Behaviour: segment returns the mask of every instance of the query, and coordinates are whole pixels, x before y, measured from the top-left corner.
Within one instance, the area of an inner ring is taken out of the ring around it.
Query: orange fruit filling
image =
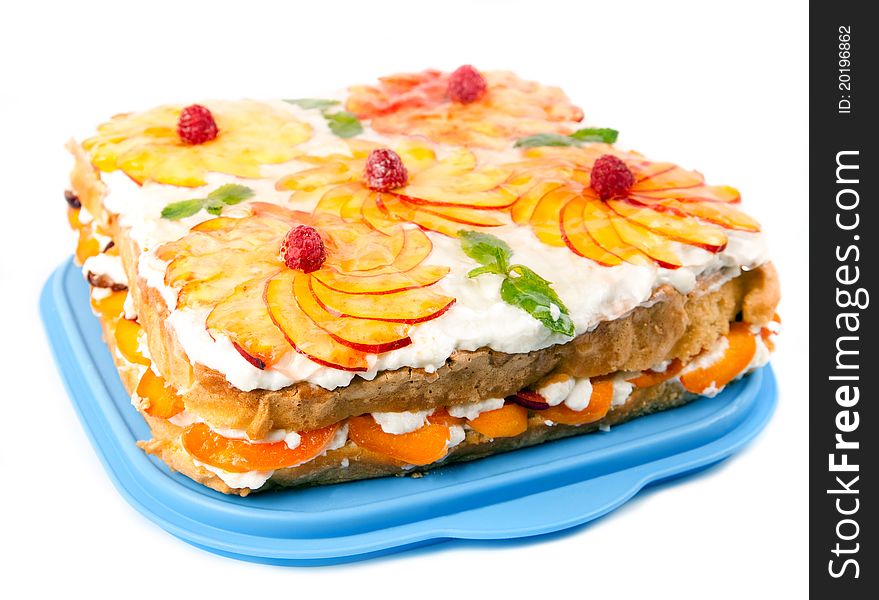
[[[672,378],[678,374],[683,368],[683,362],[679,359],[675,359],[666,367],[665,371],[660,372],[651,370],[644,371],[638,376],[627,381],[638,387],[648,387],[659,384]]]
[[[182,398],[175,390],[167,386],[163,378],[155,374],[151,369],[147,369],[141,378],[136,389],[137,396],[147,401],[143,407],[144,412],[154,417],[167,419],[176,415],[183,411],[185,407]]]
[[[246,440],[225,438],[213,431],[204,423],[197,423],[188,427],[181,436],[182,445],[188,453],[202,463],[230,472],[266,471],[296,466],[314,458],[324,451],[331,441],[339,424],[301,433],[300,445],[291,450],[284,441],[269,443],[256,443]]]
[[[486,437],[492,438],[513,437],[525,432],[528,424],[528,411],[523,407],[513,403],[509,403],[500,408],[482,413],[474,419],[468,421],[469,426]]]
[[[580,425],[594,422],[603,418],[609,411],[613,397],[613,383],[612,378],[592,378],[592,391],[588,406],[581,411],[575,411],[562,404],[540,411],[539,415],[548,420],[558,423],[569,425]]]
[[[413,432],[402,434],[386,434],[370,415],[363,415],[349,419],[349,437],[360,447],[385,456],[402,463],[414,465],[427,465],[443,458],[447,453],[447,443],[450,438],[449,428],[444,425],[430,423]]]
[[[700,394],[712,387],[719,389],[726,385],[741,373],[750,363],[756,352],[756,340],[750,329],[750,325],[742,321],[731,324],[727,337],[728,346],[722,358],[710,366],[685,373],[680,377],[683,387],[693,393]]]
[[[115,336],[117,348],[124,358],[132,363],[149,366],[151,362],[139,352],[139,338],[142,332],[142,328],[137,322],[124,319],[119,319],[116,325],[115,332]]]

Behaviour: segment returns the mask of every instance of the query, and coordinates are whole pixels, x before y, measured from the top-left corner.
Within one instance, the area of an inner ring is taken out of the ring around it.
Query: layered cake
[[[613,425],[711,395],[767,362],[777,328],[778,282],[758,223],[740,210],[740,193],[733,187],[707,184],[700,173],[617,147],[617,130],[585,125],[582,112],[560,91],[501,72],[482,72],[468,65],[448,73],[433,70],[392,76],[321,97],[266,101],[202,101],[113,116],[91,138],[68,143],[75,162],[67,198],[69,223],[78,236],[75,258],[90,285],[90,300],[133,405],[153,431],[141,448],[197,482],[229,494],[393,475],[418,474],[455,461],[470,460],[576,434],[613,435]]]

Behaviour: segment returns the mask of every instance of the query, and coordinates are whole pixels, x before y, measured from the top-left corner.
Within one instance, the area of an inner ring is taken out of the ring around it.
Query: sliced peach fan
[[[118,115],[98,128],[98,133],[83,142],[83,147],[89,152],[92,163],[99,169],[106,172],[121,170],[138,183],[150,181],[180,186],[192,187],[204,185],[207,172],[217,172],[249,178],[261,177],[260,165],[287,162],[302,153],[295,147],[311,138],[311,128],[308,124],[298,121],[289,113],[255,101],[206,103],[215,120],[219,133],[215,139],[198,144],[188,144],[179,137],[177,128],[182,106],[162,106],[145,112]]]
[[[431,287],[449,272],[447,267],[420,265],[430,252],[433,244],[420,229],[405,229],[398,223],[390,223],[385,232],[375,230],[364,222],[347,222],[337,216],[322,212],[312,215],[262,203],[252,203],[249,215],[241,218],[217,217],[193,227],[189,234],[156,250],[157,257],[168,262],[165,284],[178,289],[178,308],[210,308],[206,323],[208,332],[215,340],[224,335],[247,361],[261,370],[276,364],[293,349],[322,366],[349,371],[366,371],[374,361],[373,356],[409,345],[411,325],[439,317],[455,300],[432,291]],[[287,268],[278,251],[288,231],[302,224],[312,227],[320,234],[326,254],[322,267],[309,273]]]
[[[739,193],[731,187],[706,185],[701,174],[683,169],[670,163],[652,163],[636,155],[622,153],[601,144],[586,148],[537,148],[526,151],[526,159],[521,165],[525,173],[516,176],[527,182],[526,189],[510,209],[513,220],[520,224],[528,224],[543,243],[553,246],[566,246],[575,253],[609,267],[623,263],[646,264],[652,261],[667,269],[682,266],[674,242],[693,245],[711,252],[723,251],[728,241],[726,230],[759,231],[758,223],[732,206],[740,201]],[[634,176],[634,182],[624,194],[603,201],[589,183],[592,166],[599,156],[613,154],[624,160]]]
[[[582,111],[571,103],[560,89],[522,80],[508,72],[483,72],[487,87],[486,93],[474,102],[464,104],[452,101],[448,94],[449,74],[434,70],[418,73],[402,74],[381,78],[377,86],[352,86],[346,108],[363,119],[371,119],[371,125],[376,131],[393,134],[422,135],[436,142],[491,148],[507,148],[517,138],[537,133],[572,133],[570,122],[580,121],[583,117]]]
[[[366,158],[372,150],[380,148],[377,144],[359,141],[351,146],[351,156],[312,157],[307,159],[318,166],[285,176],[277,184],[277,189],[293,191],[291,200],[296,203],[311,201],[318,203],[314,213],[331,215],[353,224],[361,223],[378,232],[390,234],[398,229],[400,223],[413,223],[425,230],[455,236],[459,230],[497,227],[509,222],[503,212],[517,200],[519,190],[511,167],[480,164],[472,151],[458,147],[439,159],[432,145],[419,140],[410,140],[392,148],[402,161],[409,177],[406,185],[382,192],[368,188],[363,175]]]

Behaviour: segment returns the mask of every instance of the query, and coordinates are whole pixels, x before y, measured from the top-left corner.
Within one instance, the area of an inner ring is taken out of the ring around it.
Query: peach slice
[[[652,261],[645,254],[622,240],[611,222],[611,217],[615,215],[604,203],[596,198],[588,198],[583,205],[583,222],[586,230],[595,242],[609,252],[632,264],[641,265],[649,265]]]
[[[666,213],[658,211],[643,205],[636,205],[628,201],[614,200],[608,200],[607,205],[619,215],[632,222],[637,223],[660,235],[684,243],[697,246],[714,253],[722,251],[726,246],[728,241],[726,235],[721,228],[710,224],[705,224],[694,218],[683,216],[672,216]]]
[[[627,380],[631,383],[640,388],[653,386],[668,380],[676,376],[683,369],[683,364],[681,360],[676,358],[668,365],[664,371],[645,370],[640,375]]]
[[[645,227],[614,214],[610,220],[620,239],[653,259],[661,266],[668,269],[678,269],[682,264],[670,241],[665,237],[653,232]]]
[[[636,186],[630,197],[638,199],[656,200],[673,198],[688,202],[715,202],[732,204],[741,202],[741,196],[738,190],[730,186],[718,186],[700,185],[686,188],[652,189],[641,189]]]
[[[405,324],[336,316],[327,311],[315,298],[312,288],[312,276],[302,273],[296,273],[293,283],[293,290],[298,306],[311,320],[316,325],[325,331],[340,343],[363,352],[379,354],[412,344],[408,334],[409,326]]]
[[[439,281],[451,270],[447,267],[428,265],[414,267],[410,270],[403,272],[369,276],[344,274],[328,269],[323,269],[313,272],[312,276],[327,287],[340,292],[351,294],[385,294],[429,286]]]
[[[488,211],[459,206],[424,205],[424,206],[413,205],[414,209],[430,213],[444,218],[448,220],[476,227],[493,227],[505,224],[500,220],[492,215],[491,211]],[[409,204],[405,196],[400,197],[405,203]]]
[[[370,415],[363,415],[349,419],[349,438],[361,448],[377,453],[404,464],[417,465],[428,465],[441,459],[447,455],[447,444],[450,438],[450,430],[447,426],[430,423],[413,432],[402,434],[386,434]]]
[[[303,170],[285,176],[278,180],[275,186],[277,190],[304,191],[312,191],[328,185],[343,183],[354,181],[359,177],[359,172],[356,168],[357,164],[341,160],[336,161],[330,161],[318,167]]]
[[[296,351],[306,356],[314,362],[336,369],[359,372],[369,369],[368,355],[338,342],[328,333],[316,325],[300,308],[293,293],[293,284],[297,272],[290,270],[284,270],[270,279],[265,288],[265,302],[272,320]]]
[[[411,270],[422,263],[431,253],[433,245],[429,238],[421,229],[413,228],[403,229],[404,245],[392,264],[363,271],[348,273],[354,276],[373,276],[403,273]]]
[[[551,180],[541,180],[522,194],[512,206],[510,210],[513,221],[518,224],[523,224],[528,223],[537,205],[542,197],[565,184],[563,181]]]
[[[269,443],[259,443],[246,440],[225,438],[213,431],[205,423],[197,423],[190,426],[183,432],[181,439],[183,447],[189,454],[200,462],[222,470],[237,473],[252,471],[266,471],[292,467],[302,464],[316,457],[326,449],[338,428],[338,424],[306,432],[299,432],[301,439],[299,446],[291,450],[284,441]]]
[[[446,185],[454,179],[434,185],[408,185],[397,192],[412,204],[457,207],[466,207],[480,209],[500,209],[509,207],[516,202],[517,196],[510,190],[501,185],[492,189],[468,192],[451,189],[447,190]]]
[[[136,322],[125,319],[119,319],[116,324],[114,335],[119,353],[129,362],[146,366],[150,366],[150,361],[139,352],[139,338],[144,329]]]
[[[613,266],[621,264],[622,260],[617,256],[609,252],[596,243],[585,227],[583,216],[583,210],[587,201],[582,196],[576,196],[567,202],[562,209],[560,217],[560,226],[563,240],[571,250],[578,255],[592,260],[604,266]]]
[[[465,227],[460,223],[446,219],[440,215],[417,209],[411,205],[402,201],[396,194],[384,194],[376,199],[380,208],[397,220],[411,222],[426,230],[444,234],[450,237],[457,237],[457,232]]]
[[[136,394],[147,402],[141,406],[147,414],[157,418],[167,419],[185,410],[183,399],[175,390],[167,386],[163,378],[155,374],[152,370],[147,368],[140,380],[136,389]]]
[[[755,337],[751,332],[749,324],[742,322],[736,322],[731,324],[727,337],[728,341],[728,346],[722,358],[710,366],[682,374],[680,380],[685,389],[696,394],[701,394],[712,387],[719,389],[725,386],[746,369],[756,353],[756,342]]]
[[[413,324],[431,320],[441,316],[454,303],[455,299],[435,293],[425,288],[419,288],[398,292],[383,294],[378,300],[375,296],[349,294],[338,292],[313,279],[311,287],[316,299],[327,311],[338,317],[346,316],[361,319],[369,319],[399,323]]]
[[[704,179],[700,173],[686,170],[671,163],[651,163],[641,166],[636,164],[633,169],[636,179],[633,189],[636,193],[660,190],[693,188],[704,184]]]
[[[545,194],[538,202],[530,218],[531,227],[537,237],[544,243],[551,246],[565,247],[566,243],[560,230],[560,216],[562,208],[570,201],[578,196],[576,192],[566,187],[559,187]]]
[[[373,192],[365,198],[361,207],[361,215],[364,221],[374,229],[387,235],[392,235],[400,226],[399,221],[391,217],[380,204],[379,198],[381,194],[377,192]]]
[[[114,291],[102,298],[98,299],[91,299],[92,308],[104,319],[109,321],[113,321],[117,319],[122,315],[124,308],[124,304],[128,291],[125,290],[121,291]]]
[[[714,202],[696,202],[668,199],[651,206],[656,210],[670,210],[677,214],[690,215],[729,229],[753,232],[758,232],[762,229],[756,220],[742,212],[728,205]]]
[[[508,403],[502,407],[491,411],[484,412],[474,419],[468,421],[469,426],[486,437],[491,438],[514,437],[526,431],[528,422],[528,410],[518,404]]]
[[[260,370],[274,364],[291,349],[282,333],[273,323],[263,298],[265,283],[264,277],[239,284],[230,295],[215,305],[207,317],[206,326],[211,336],[226,335],[232,342],[237,351],[249,362]]]
[[[592,386],[592,392],[588,406],[581,411],[575,411],[562,404],[548,408],[539,412],[540,417],[557,423],[569,425],[581,425],[594,422],[604,418],[609,411],[613,397],[613,382],[611,378],[594,378],[591,380]]]
[[[315,214],[320,213],[329,213],[346,220],[360,220],[360,208],[370,191],[358,182],[336,186],[324,193],[314,210]]]
[[[346,223],[337,217],[324,214],[318,216],[315,224],[325,242],[327,254],[325,266],[336,268],[342,272],[367,271],[393,264],[405,245],[405,234],[401,226],[390,236],[374,230],[363,222]]]
[[[402,160],[408,172],[410,177],[414,176],[435,164],[438,161],[434,150],[422,140],[412,139],[406,139],[396,146],[395,150]]]

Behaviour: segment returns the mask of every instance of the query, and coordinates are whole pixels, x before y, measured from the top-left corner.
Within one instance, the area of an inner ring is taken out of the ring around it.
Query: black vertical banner
[[[812,597],[856,599],[879,596],[879,563],[876,558],[876,494],[866,490],[876,488],[876,463],[879,452],[879,416],[875,407],[879,393],[879,364],[873,360],[878,342],[874,302],[879,304],[879,292],[875,285],[879,263],[879,198],[877,152],[879,145],[879,106],[874,79],[879,71],[877,44],[879,25],[867,15],[876,7],[871,3],[821,1],[810,3],[810,493],[810,584]]]

